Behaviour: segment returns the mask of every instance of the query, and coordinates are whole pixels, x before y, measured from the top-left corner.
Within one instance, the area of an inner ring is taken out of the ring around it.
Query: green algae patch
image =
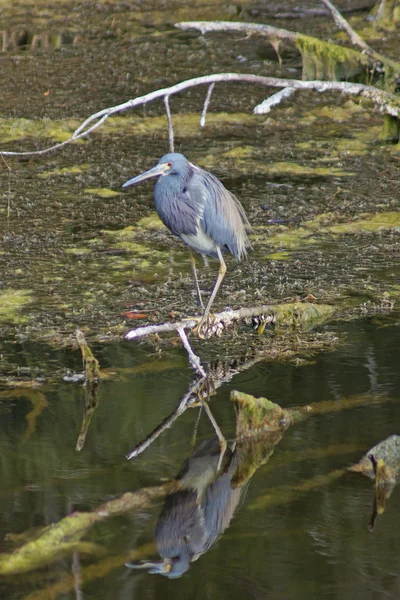
[[[105,230],[102,231],[103,235],[107,238],[114,248],[129,252],[137,256],[152,257],[156,260],[161,260],[168,256],[168,251],[157,250],[151,247],[137,241],[138,230],[133,226],[129,226],[119,231]]]
[[[109,117],[101,130],[96,130],[96,134],[103,133],[107,134],[114,133],[120,133],[124,135],[131,134],[135,134],[164,133],[168,128],[167,116],[147,117],[134,116],[120,117]],[[207,112],[207,126],[232,125],[243,127],[247,125],[254,127],[255,119],[259,118],[261,122],[264,118],[244,113],[217,113]],[[173,121],[175,136],[180,136],[184,137],[191,136],[195,133],[201,131],[200,122],[200,117],[198,113],[186,113],[182,114],[174,114]]]
[[[285,251],[281,251],[283,252],[278,252],[272,253],[267,255],[266,258],[270,260],[281,261],[285,261],[289,259],[290,257],[290,253]]]
[[[270,246],[279,247],[283,247],[287,250],[293,250],[303,245],[303,243],[314,244],[318,242],[313,236],[314,232],[308,228],[304,227],[299,227],[291,230],[289,227],[280,226],[280,230],[276,233],[264,237],[264,233],[258,233],[261,228],[256,228],[254,233],[251,237],[258,244],[267,244]]]
[[[67,248],[65,249],[65,253],[78,256],[90,253],[93,251],[89,248],[83,247],[70,247],[72,248]]]
[[[324,176],[351,176],[355,174],[336,167],[305,166],[295,162],[288,162],[277,162],[269,166],[267,166],[266,171],[270,174],[276,175],[280,174]]]
[[[330,106],[317,107],[311,110],[309,113],[317,117],[324,117],[340,123],[349,121],[353,115],[359,113],[368,115],[368,108],[367,103],[371,104],[366,101],[364,102],[365,106],[350,100],[339,106],[330,105]]]
[[[45,119],[41,120],[21,119],[0,119],[0,134],[3,143],[22,140],[26,138],[49,138],[57,142],[62,142],[68,140],[71,136],[73,132],[79,125],[79,121],[70,119],[66,120],[59,120],[53,121]],[[76,140],[82,143],[84,140]]]
[[[109,198],[122,195],[121,194],[121,192],[117,192],[108,188],[87,188],[83,191],[86,193],[96,195],[103,198]]]
[[[152,230],[165,229],[164,225],[160,219],[157,213],[154,211],[149,215],[140,219],[136,224],[135,228],[142,229],[148,229]]]
[[[266,257],[275,260],[284,260],[288,258],[287,251],[296,249],[304,245],[311,245],[317,243],[322,235],[331,234],[335,235],[357,233],[374,233],[380,230],[396,229],[400,229],[400,212],[390,211],[392,212],[384,212],[373,215],[364,215],[364,218],[354,221],[336,224],[326,224],[334,219],[333,213],[322,213],[316,216],[313,220],[305,221],[303,225],[295,229],[283,226],[279,226],[279,230],[268,235],[263,231],[267,228],[262,227],[254,228],[254,232],[251,238],[259,245],[265,245],[281,248],[285,248],[285,251],[270,254]]]
[[[327,231],[334,233],[340,234],[358,232],[369,232],[373,233],[383,229],[400,229],[400,212],[391,211],[393,212],[389,212],[379,213],[371,217],[348,223],[343,223],[328,227]]]
[[[14,290],[9,288],[0,293],[0,322],[7,322],[17,324],[24,323],[28,321],[26,316],[21,315],[21,312],[25,306],[32,302],[31,291],[29,290]]]
[[[53,171],[48,171],[38,174],[38,177],[44,179],[55,176],[62,175],[70,175],[79,174],[88,170],[88,164],[83,164],[81,165],[75,165],[68,167],[64,167],[59,169],[51,170]]]
[[[255,153],[257,149],[256,149],[252,146],[238,146],[228,151],[222,153],[223,157],[240,159],[252,157]]]
[[[314,152],[323,153],[324,156],[318,159],[319,161],[324,160],[331,160],[338,157],[340,153],[345,153],[354,156],[361,156],[367,154],[367,143],[358,139],[340,138],[332,140],[332,147],[327,149],[326,149],[325,144],[320,144],[316,141],[311,141],[299,142],[294,146],[300,150],[311,150]]]

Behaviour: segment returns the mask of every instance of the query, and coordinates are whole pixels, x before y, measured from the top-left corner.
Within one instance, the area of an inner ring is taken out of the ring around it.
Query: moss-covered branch
[[[67,516],[58,522],[43,529],[35,538],[9,554],[0,554],[0,575],[7,575],[27,572],[39,568],[75,551],[90,551],[91,545],[81,541],[82,538],[93,525],[111,517],[146,508],[150,506],[153,501],[163,498],[170,488],[171,484],[165,484],[160,486],[143,489],[133,493],[129,492],[118,498],[105,503],[92,512],[75,512]]]
[[[385,73],[385,89],[392,92],[395,79],[400,75],[400,63],[388,57],[382,55],[372,50],[368,53],[345,47],[330,42],[326,42],[318,38],[291,31],[262,24],[219,21],[194,21],[177,23],[176,26],[184,30],[197,29],[203,34],[208,32],[223,31],[236,31],[265,36],[275,48],[278,40],[287,40],[295,44],[302,55],[303,61],[303,80],[324,79],[331,80],[350,79],[356,76],[360,78],[364,71],[364,81],[368,83],[370,78],[369,71],[374,68],[377,61],[381,62],[388,69]]]

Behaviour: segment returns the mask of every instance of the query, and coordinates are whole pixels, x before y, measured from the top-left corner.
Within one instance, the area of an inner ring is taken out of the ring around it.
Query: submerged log
[[[46,565],[69,554],[75,550],[87,552],[99,547],[80,540],[93,525],[114,516],[120,515],[133,511],[141,510],[150,506],[152,502],[164,497],[169,491],[171,484],[166,484],[150,488],[145,488],[136,492],[128,492],[119,498],[110,501],[102,505],[92,512],[75,512],[67,516],[56,523],[42,529],[34,540],[28,542],[12,552],[0,554],[0,575],[8,575],[28,572]]]

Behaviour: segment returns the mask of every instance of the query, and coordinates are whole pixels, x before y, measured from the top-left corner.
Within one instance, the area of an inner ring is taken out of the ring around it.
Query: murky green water
[[[35,590],[42,590],[40,598],[57,597],[45,594],[46,587],[70,573],[73,561],[83,577],[82,589],[85,597],[104,598],[150,597],[246,598],[270,596],[274,598],[398,598],[399,496],[396,489],[371,533],[368,528],[374,500],[374,482],[360,474],[345,472],[339,476],[333,474],[359,459],[372,446],[392,433],[398,433],[400,384],[397,355],[400,338],[399,325],[382,322],[362,322],[341,328],[345,338],[336,351],[319,355],[312,363],[301,366],[260,362],[220,388],[211,403],[213,413],[228,438],[234,434],[235,413],[229,399],[230,388],[263,395],[285,407],[326,400],[338,402],[344,397],[370,396],[363,406],[313,417],[287,431],[269,461],[256,472],[242,496],[239,508],[222,538],[179,579],[169,580],[159,575],[131,571],[122,565],[128,552],[154,540],[154,528],[161,506],[113,519],[94,527],[84,538],[98,544],[96,552],[57,561],[35,575],[20,575],[1,581],[1,598],[26,598]],[[30,418],[35,404],[28,394],[2,398],[0,454],[1,458],[1,491],[0,550],[9,552],[11,545],[4,536],[52,523],[74,510],[89,510],[129,490],[155,485],[176,475],[189,451],[198,409],[189,410],[139,458],[129,463],[124,455],[174,408],[192,378],[182,351],[171,351],[158,362],[147,362],[143,349],[132,343],[98,349],[102,368],[118,371],[118,376],[101,384],[99,405],[94,414],[82,452],[74,451],[83,413],[84,395],[81,385],[54,382],[44,394],[32,428]],[[16,349],[22,366],[34,367],[50,357],[47,349],[22,346]],[[79,367],[78,351],[56,357],[65,368]],[[204,415],[199,422],[198,443],[212,437],[211,426]],[[107,565],[107,556],[118,556],[115,566]],[[155,548],[143,559],[157,559]],[[75,597],[71,584],[68,592],[60,597]],[[90,572],[89,564],[102,564]]]
[[[0,577],[0,597],[6,600],[168,598],[237,598],[375,600],[400,597],[399,491],[395,488],[373,530],[368,530],[376,493],[373,480],[345,469],[378,442],[399,431],[399,213],[398,148],[378,141],[383,117],[368,103],[340,95],[300,93],[265,116],[252,116],[252,109],[267,96],[265,89],[241,84],[215,87],[206,128],[198,127],[206,89],[198,88],[171,98],[176,148],[194,162],[216,174],[241,200],[253,226],[253,252],[240,266],[228,258],[228,273],[216,302],[216,308],[297,302],[310,294],[319,304],[334,307],[337,320],[310,332],[276,328],[259,337],[247,324],[215,341],[192,341],[204,364],[219,375],[230,373],[230,380],[218,388],[209,406],[228,441],[235,437],[236,417],[230,398],[231,389],[269,398],[284,408],[327,401],[327,409],[287,430],[270,459],[258,468],[249,483],[229,496],[226,484],[214,505],[210,502],[210,515],[220,514],[226,530],[216,543],[212,534],[184,574],[175,580],[123,566],[137,548],[136,562],[158,560],[154,531],[163,503],[99,522],[83,535],[84,544],[35,571]],[[45,525],[55,524],[74,511],[91,511],[126,492],[157,485],[175,477],[188,456],[205,481],[216,460],[194,461],[192,444],[199,409],[188,410],[134,462],[124,456],[173,410],[193,379],[186,354],[175,339],[127,344],[123,334],[137,323],[126,315],[134,309],[155,323],[190,315],[197,310],[186,251],[155,219],[149,185],[121,194],[121,182],[150,167],[168,150],[168,134],[162,101],[114,118],[84,141],[35,159],[6,157],[0,164],[0,556],[19,547]],[[64,140],[89,114],[194,76],[231,71],[283,77],[301,77],[301,57],[294,47],[280,46],[282,65],[270,44],[260,37],[178,31],[173,25],[177,20],[224,19],[262,22],[329,39],[343,40],[328,15],[297,19],[292,11],[298,2],[285,2],[283,17],[268,3],[218,1],[164,2],[5,2],[0,0],[1,81],[0,150],[33,150]],[[98,400],[81,452],[75,450],[82,423],[85,400],[83,385],[62,380],[83,368],[74,330],[83,328],[104,373]],[[398,33],[391,30],[372,42],[394,57],[398,48]],[[198,424],[197,447],[214,436],[209,422],[203,414]],[[201,285],[207,293],[215,277],[214,266],[201,272]],[[367,10],[350,17],[358,30],[366,25]],[[178,505],[172,530],[185,511]]]

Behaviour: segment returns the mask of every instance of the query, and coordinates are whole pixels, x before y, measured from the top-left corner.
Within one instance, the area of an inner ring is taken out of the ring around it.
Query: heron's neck
[[[182,173],[172,173],[166,176],[160,177],[157,182],[156,186],[160,194],[170,196],[168,197],[179,195],[183,192],[191,175],[189,167],[186,172]]]

